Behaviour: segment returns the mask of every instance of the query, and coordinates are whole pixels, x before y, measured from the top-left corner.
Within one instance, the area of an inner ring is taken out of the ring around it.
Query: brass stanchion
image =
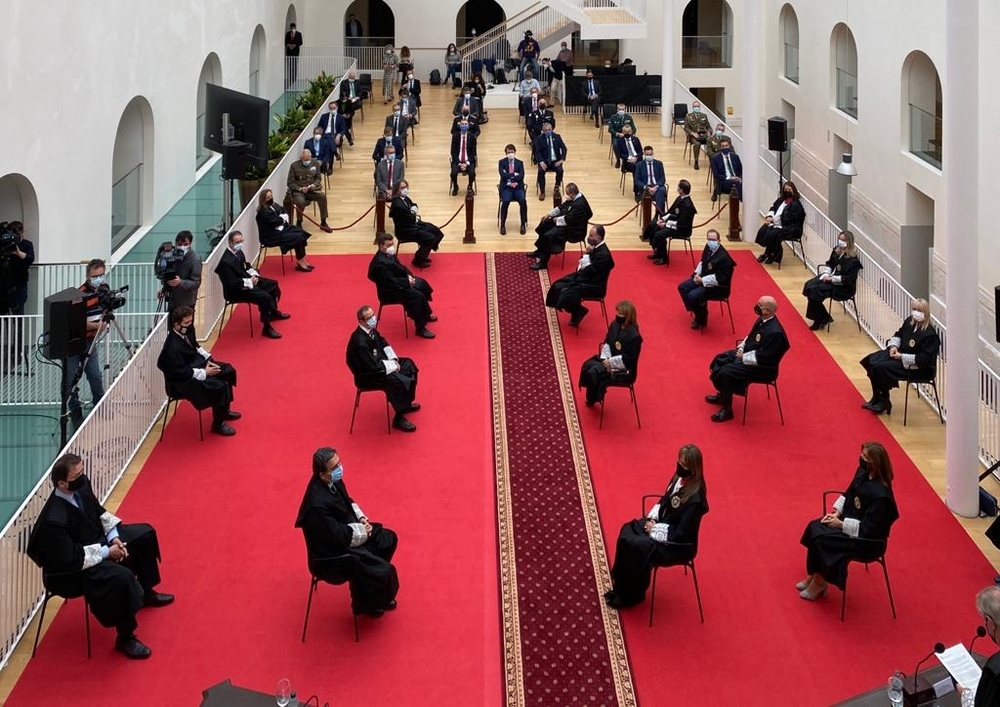
[[[476,241],[474,230],[474,206],[475,196],[470,182],[465,197],[466,228],[463,240],[463,244],[474,244]]]
[[[741,241],[741,226],[739,213],[740,209],[740,200],[739,193],[735,185],[731,189],[729,196],[729,231],[726,238],[731,241]]]

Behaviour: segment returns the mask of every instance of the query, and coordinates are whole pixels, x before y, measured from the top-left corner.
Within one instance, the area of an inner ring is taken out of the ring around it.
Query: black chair
[[[357,558],[351,555],[345,554],[339,556],[324,558],[309,558],[308,563],[311,576],[311,581],[301,641],[305,642],[313,595],[317,589],[319,583],[323,582],[336,586],[342,585],[349,582],[352,569],[357,565]],[[359,635],[357,614],[352,611],[354,627],[355,641],[359,643]]]
[[[735,335],[735,327],[732,313],[729,299],[729,295],[727,297],[714,300],[710,299],[707,301],[715,301],[719,302],[720,310],[720,316],[724,315],[727,309],[731,325],[731,332]],[[703,336],[707,327],[701,327],[701,332]],[[725,308],[722,306],[725,305]]]
[[[653,620],[656,590],[656,583],[658,568],[665,567],[683,566],[685,575],[690,567],[692,576],[699,610],[700,622],[704,625],[704,616],[695,566],[695,559],[697,555],[697,543],[684,543],[668,542],[663,544],[678,547],[692,547],[692,555],[690,560],[664,564],[658,563],[654,554],[652,562],[652,581],[650,601],[649,627],[653,626]],[[661,499],[661,494],[647,494],[642,497],[642,513],[641,517],[645,517],[648,512],[646,504],[649,499]],[[698,528],[696,528],[696,535],[700,527],[700,519]]]
[[[617,108],[616,104],[608,103],[604,103],[602,106],[602,114],[601,127],[599,133],[599,143],[603,143],[603,137],[607,130],[610,117],[616,113]],[[611,150],[613,150],[614,143],[611,139]]]
[[[904,380],[906,389],[904,397],[904,412],[903,425],[906,426],[908,407],[908,397],[910,390],[912,384],[922,384],[931,385],[936,406],[941,424],[944,424],[941,402],[936,385],[936,371],[930,376],[919,371],[909,372]]]
[[[597,302],[601,305],[602,314],[606,328],[609,324],[605,301],[606,293],[599,296],[587,296],[581,297],[581,304],[585,302]],[[577,335],[579,335],[580,326],[577,326]]]
[[[855,314],[857,321],[859,333],[863,332],[860,320],[860,314],[857,306],[855,293],[853,292],[848,296],[832,296],[828,304],[827,312],[829,317],[826,328],[828,333],[830,330],[830,326],[832,322],[832,307],[834,300],[843,304],[845,315],[847,311],[847,303],[849,302],[853,305]]]
[[[366,98],[373,104],[374,104],[372,85],[372,75],[369,73],[360,73],[358,77],[358,83],[361,90],[360,95],[362,99],[362,104]]]
[[[168,399],[164,410],[161,428],[160,440],[162,441],[171,404],[175,405],[174,412],[176,413],[180,401],[186,399],[179,396],[167,386],[166,391]],[[204,442],[203,429],[202,409],[197,409],[199,420],[199,435],[200,441]]]
[[[655,85],[651,84],[648,89],[649,93],[649,98],[646,105],[652,110],[646,111],[646,120],[648,121],[651,114],[656,114],[662,106],[662,85]]]
[[[86,583],[86,575],[80,571],[76,571],[61,573],[46,573],[43,569],[42,576],[43,585],[45,589],[45,593],[32,649],[31,658],[35,657],[46,610],[48,602],[57,595],[67,601],[71,599],[82,598],[84,608],[88,661],[91,657],[90,618],[89,603],[85,595]],[[49,589],[49,578],[68,577],[73,575],[79,575],[81,583],[73,591],[61,592],[56,592]]]
[[[387,393],[384,388],[378,388],[374,387],[362,386],[356,384],[356,394],[353,407],[351,423],[349,430],[349,435],[353,433],[353,429],[358,408],[359,408],[361,395],[366,392],[381,392],[385,394],[387,433],[391,435],[390,405]]]
[[[683,126],[688,112],[688,107],[686,103],[675,103],[673,107],[673,116],[669,135],[673,143],[676,141],[676,133],[675,131],[677,126]]]
[[[868,547],[872,549],[872,553],[867,553],[863,555],[848,555],[848,567],[851,562],[859,562],[864,564],[867,571],[870,563],[874,562],[879,564],[882,568],[885,581],[893,619],[897,618],[891,586],[887,570],[885,556],[887,551],[888,537],[885,541],[863,538],[854,538],[853,541],[859,544],[859,547]],[[828,496],[833,495],[842,495],[841,491],[829,490],[822,493],[822,513],[825,514],[828,507]],[[842,602],[840,619],[843,623],[845,616],[847,592],[847,584],[845,580],[845,586],[842,595]],[[872,555],[877,552],[877,556]]]
[[[236,306],[240,304],[246,304],[248,308],[248,315],[251,339],[254,339],[253,310],[253,305],[249,302],[238,302],[225,300],[225,303],[222,315],[219,321],[220,333],[225,323],[227,310],[229,312],[231,317]]]
[[[626,388],[629,390],[631,401],[633,405],[637,422],[638,429],[641,429],[641,423],[638,410],[636,397],[634,389],[634,379],[630,381],[623,380],[617,381],[613,379],[608,384],[608,388]],[[605,401],[601,400],[601,412],[599,420],[599,429],[603,429],[603,421],[605,406]]]
[[[266,259],[267,255],[267,251],[271,248],[277,248],[277,246],[262,246],[258,253],[258,256],[253,265],[254,268],[258,268],[258,263]],[[285,276],[285,254],[280,254],[280,249],[279,247],[280,262],[281,264],[282,276]],[[290,250],[288,253],[289,257],[294,257],[294,252]]]
[[[745,427],[748,404],[750,387],[755,384],[760,385],[764,385],[767,395],[768,400],[770,400],[770,389],[774,389],[777,405],[782,426],[784,426],[784,422],[783,413],[780,401],[780,396],[778,392],[777,379],[777,371],[775,371],[775,375],[773,379],[765,381],[752,381],[748,382],[746,393],[744,395],[743,424]]]
[[[800,257],[805,268],[808,270],[809,267],[805,257],[803,244],[802,241],[804,236],[800,234],[798,238],[785,239],[782,243],[788,243],[791,250],[794,256]],[[778,265],[778,269],[781,270],[781,263],[779,260]],[[797,242],[799,249],[797,252],[795,246]]]
[[[681,241],[685,250],[689,253],[693,268],[695,265],[695,259],[691,242],[691,236],[670,235],[667,239],[667,255],[669,260],[670,247],[673,240],[677,240]]]
[[[408,339],[408,319],[404,308],[402,302],[386,302],[384,303],[380,301],[378,310],[376,316],[377,320],[381,322],[381,314],[384,306],[399,306],[403,309],[404,332],[404,338]]]

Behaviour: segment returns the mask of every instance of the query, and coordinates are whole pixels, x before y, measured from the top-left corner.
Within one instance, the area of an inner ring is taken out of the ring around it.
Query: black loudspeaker
[[[222,179],[243,179],[250,163],[247,152],[248,144],[244,142],[232,141],[223,146],[222,156],[223,154],[222,164],[223,168]]]
[[[48,358],[56,360],[83,354],[87,346],[87,310],[86,303],[87,295],[77,288],[69,288],[44,298],[44,326],[47,336],[44,352]]]
[[[1000,285],[995,286],[995,315],[996,337],[996,341],[1000,344]]]
[[[772,151],[783,152],[788,150],[787,129],[787,120],[781,117],[776,116],[768,119],[768,149]]]

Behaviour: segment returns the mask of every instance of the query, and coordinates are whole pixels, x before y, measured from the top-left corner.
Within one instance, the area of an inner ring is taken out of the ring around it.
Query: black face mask
[[[680,462],[677,462],[676,469],[676,475],[683,479],[691,477],[691,471],[683,467]]]
[[[85,487],[87,482],[87,478],[85,474],[81,474],[72,481],[67,482],[68,489],[73,492],[76,492],[81,490]]]
[[[616,315],[615,320],[620,326],[625,324],[626,318],[625,316]]]
[[[869,463],[863,456],[859,458],[859,467],[865,471],[869,471]]]
[[[759,316],[763,316],[763,311],[760,306],[759,304],[755,304],[753,308],[754,313]]]

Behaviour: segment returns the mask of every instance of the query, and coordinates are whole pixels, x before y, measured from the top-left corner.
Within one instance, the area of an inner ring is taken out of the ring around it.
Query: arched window
[[[911,153],[939,169],[942,167],[942,145],[943,139],[942,108],[942,90],[939,75],[933,62],[926,54],[920,51],[913,51],[906,58],[903,64],[901,80],[904,123],[904,142]]]
[[[732,28],[733,24],[732,11],[726,0],[691,0],[685,8],[682,17],[682,68],[732,68]]]
[[[456,43],[460,45],[506,21],[506,14],[501,6],[494,0],[469,0],[460,7],[456,16]]]
[[[249,63],[249,74],[248,93],[258,97],[263,97],[264,85],[263,68],[266,64],[266,38],[264,28],[258,24],[254,32],[251,43]]]
[[[153,154],[153,114],[148,102],[143,96],[137,96],[130,101],[123,112],[117,128],[113,152],[112,173],[111,238],[112,252],[119,247],[138,229],[148,217],[152,201]]]
[[[852,32],[845,24],[841,23],[835,26],[831,36],[831,64],[834,68],[833,84],[834,88],[834,104],[837,109],[856,119],[858,115],[858,65],[856,43]]]
[[[199,78],[197,90],[195,147],[195,166],[196,170],[206,163],[214,153],[203,146],[205,132],[206,84],[222,85],[222,79],[221,64],[218,56],[214,53],[210,53],[204,61]]]
[[[782,54],[782,66],[783,76],[795,84],[799,84],[799,30],[796,12],[790,4],[784,4],[779,16],[779,23],[782,40],[781,50]]]

